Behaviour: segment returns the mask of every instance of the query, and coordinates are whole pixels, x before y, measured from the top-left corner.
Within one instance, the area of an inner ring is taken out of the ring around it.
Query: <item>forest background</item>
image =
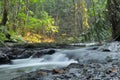
[[[120,2],[119,0],[113,1],[115,0],[0,0],[0,23],[1,21],[0,28],[0,40],[4,42],[8,40],[11,40],[16,42],[43,43],[70,43],[89,42],[97,42],[101,43],[103,41],[111,41],[117,36],[112,37],[112,33],[114,32],[113,28],[113,24],[112,22],[119,21],[119,15],[118,16],[112,16],[110,15],[113,14],[120,14],[119,12],[120,8],[118,7]],[[113,9],[113,11],[111,7],[115,7]],[[115,21],[112,21],[111,20],[113,19]],[[115,6],[110,6],[113,5]],[[118,12],[113,12],[116,11]]]

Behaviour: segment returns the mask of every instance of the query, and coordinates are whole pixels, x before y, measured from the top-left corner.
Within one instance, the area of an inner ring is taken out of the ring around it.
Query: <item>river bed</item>
[[[47,61],[43,61],[43,59],[37,58],[31,59],[33,58],[28,58],[30,59],[19,59],[11,61],[14,63],[10,65],[0,65],[0,80],[9,80],[16,77],[21,75],[25,73],[27,73],[38,70],[39,69],[52,69],[56,68],[65,67],[71,63],[76,63],[78,62],[73,60],[69,60],[63,61],[59,60],[53,61],[55,60]]]
[[[17,59],[12,61],[13,63],[14,64],[0,65],[0,80],[9,80],[16,77],[21,75],[27,73],[41,69],[47,69],[51,70],[57,68],[65,67],[72,63],[92,63],[90,62],[99,63],[101,64],[104,63],[111,61],[120,61],[120,55],[119,48],[120,48],[118,44],[116,43],[111,43],[110,45],[104,46],[101,47],[101,46],[97,49],[94,50],[94,49],[96,46],[80,48],[69,50],[71,49],[58,49],[57,52],[51,55],[46,55],[40,58],[33,58],[21,59]],[[103,51],[103,49],[108,49],[111,51],[109,52]],[[117,48],[116,46],[117,44]],[[109,66],[108,64],[107,66]]]

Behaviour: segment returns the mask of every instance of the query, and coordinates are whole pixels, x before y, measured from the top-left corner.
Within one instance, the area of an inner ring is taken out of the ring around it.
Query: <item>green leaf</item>
[[[38,2],[38,0],[31,0],[31,2],[35,2],[34,3]]]

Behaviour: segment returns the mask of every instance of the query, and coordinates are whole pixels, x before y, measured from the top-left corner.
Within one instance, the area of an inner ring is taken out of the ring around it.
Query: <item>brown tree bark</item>
[[[8,15],[8,0],[3,0],[4,4],[4,8],[2,20],[0,24],[1,25],[5,26],[8,19],[7,17]]]
[[[112,26],[112,35],[114,40],[116,41],[120,41],[120,14],[119,16],[120,12],[120,6],[119,8],[120,4],[120,1],[118,0],[108,0],[108,12],[109,20]]]
[[[7,22],[8,18],[8,0],[3,0],[4,6],[3,14],[1,23],[0,24],[0,25],[5,26]],[[10,39],[11,35],[8,33],[4,32],[7,39],[8,38],[10,41],[11,37]]]

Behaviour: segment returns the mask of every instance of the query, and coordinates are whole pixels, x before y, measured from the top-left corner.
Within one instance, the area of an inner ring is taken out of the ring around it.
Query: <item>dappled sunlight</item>
[[[29,43],[41,43],[45,42],[50,43],[56,41],[52,38],[51,38],[38,34],[28,32],[24,37],[25,40]]]

